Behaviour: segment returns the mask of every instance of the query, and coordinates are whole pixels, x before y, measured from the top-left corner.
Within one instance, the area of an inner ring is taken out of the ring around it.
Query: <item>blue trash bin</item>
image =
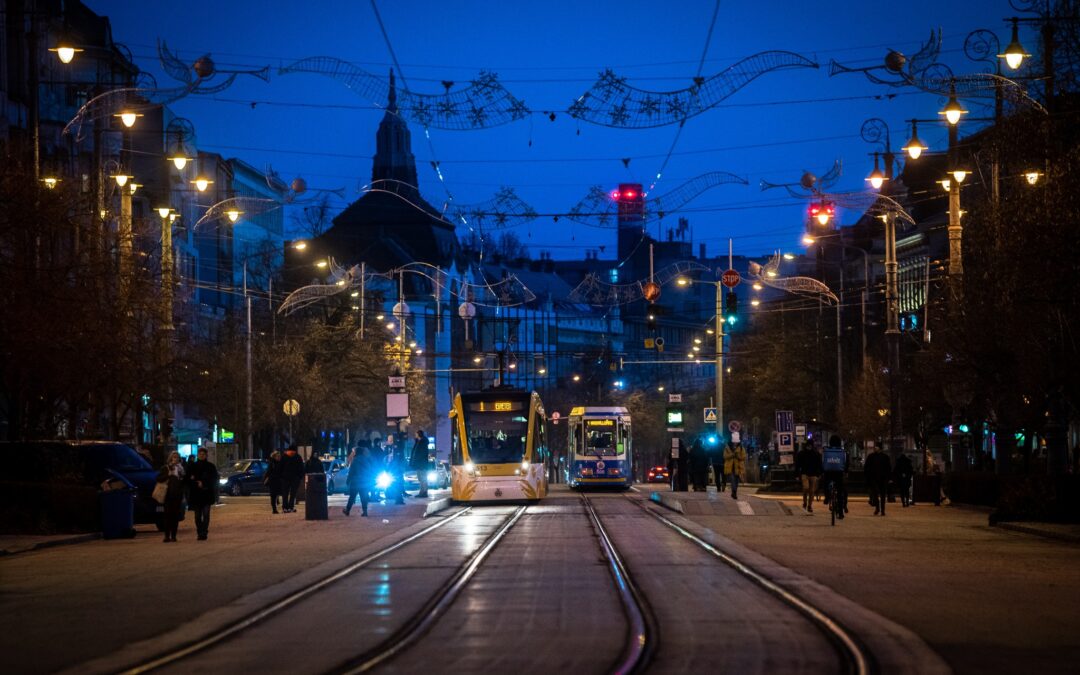
[[[99,496],[101,519],[101,529],[103,538],[110,539],[131,538],[135,536],[134,521],[134,507],[136,491],[128,487],[99,491]]]

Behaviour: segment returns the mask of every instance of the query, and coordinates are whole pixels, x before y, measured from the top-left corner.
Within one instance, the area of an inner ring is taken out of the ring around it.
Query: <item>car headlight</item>
[[[427,481],[430,483],[437,482],[438,478],[437,472],[433,471],[429,471],[427,474]]]
[[[376,486],[381,489],[387,488],[394,480],[393,476],[387,472],[384,471],[379,474],[376,479]]]
[[[228,482],[228,478],[219,478],[219,484],[222,485],[226,485]]]

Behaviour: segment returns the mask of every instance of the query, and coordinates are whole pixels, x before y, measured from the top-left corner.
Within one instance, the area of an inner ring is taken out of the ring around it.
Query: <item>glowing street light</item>
[[[943,115],[949,124],[955,126],[959,121],[962,115],[969,113],[959,102],[956,97],[955,90],[955,86],[950,84],[950,96],[946,105],[938,114]]]
[[[242,212],[236,209],[230,209],[226,211],[226,215],[230,222],[235,223],[238,219]]]
[[[132,128],[136,122],[138,117],[142,117],[143,114],[125,110],[119,113],[114,114],[113,117],[118,117],[126,128]]]
[[[49,176],[41,179],[41,181],[47,189],[54,189],[61,180],[53,176]]]
[[[874,168],[870,175],[865,180],[869,182],[874,189],[880,189],[887,179],[883,172],[880,170],[878,161],[879,159],[879,153],[874,152]]]
[[[809,246],[815,243],[815,238],[808,234],[804,234],[802,238],[802,242],[804,245]],[[755,284],[755,287],[760,286],[760,284]],[[755,288],[756,291],[761,289]]]
[[[49,48],[48,51],[56,53],[59,60],[64,64],[70,64],[76,53],[83,52],[84,50],[75,46],[71,39],[62,35],[57,41],[57,45],[53,48]]]
[[[177,170],[183,170],[189,161],[192,161],[193,158],[188,157],[181,152],[177,152],[172,156],[167,158],[168,161],[172,161]]]
[[[119,187],[124,187],[128,182],[129,178],[132,178],[132,176],[121,174],[116,175],[112,175],[109,177],[113,178]]]
[[[997,56],[1004,59],[1008,67],[1013,70],[1019,69],[1022,64],[1024,59],[1031,56],[1023,47],[1018,38],[1018,18],[1012,18],[1012,32],[1011,41],[1002,54],[998,54]]]
[[[1030,171],[1023,173],[1027,183],[1032,186],[1036,185],[1040,178],[1043,174],[1038,171]]]
[[[298,251],[304,251],[307,247],[307,242],[302,240],[294,243],[293,248]]]
[[[200,192],[205,192],[209,185],[215,183],[213,181],[201,176],[189,182],[195,185],[196,189]]]
[[[910,139],[902,148],[908,155],[912,159],[918,159],[925,150],[928,150],[928,146],[925,145],[917,135],[917,121],[912,119],[912,130]]]

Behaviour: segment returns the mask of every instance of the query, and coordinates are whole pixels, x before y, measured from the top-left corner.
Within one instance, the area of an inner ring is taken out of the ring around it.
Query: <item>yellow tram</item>
[[[510,389],[494,389],[490,391],[457,394],[450,415],[452,422],[451,470],[452,499],[457,502],[536,501],[547,495],[548,488],[547,469],[549,454],[546,438],[546,416],[540,396],[535,392]]]

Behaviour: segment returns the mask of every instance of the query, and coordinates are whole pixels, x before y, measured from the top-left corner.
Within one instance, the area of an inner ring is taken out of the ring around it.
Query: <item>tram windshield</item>
[[[528,426],[527,418],[523,412],[486,412],[477,414],[469,414],[466,423],[468,435],[468,450],[470,459],[477,464],[514,463],[522,461],[525,451]]]
[[[613,420],[589,420],[585,426],[585,433],[584,454],[599,456],[613,456],[619,454],[618,439],[615,425]]]

